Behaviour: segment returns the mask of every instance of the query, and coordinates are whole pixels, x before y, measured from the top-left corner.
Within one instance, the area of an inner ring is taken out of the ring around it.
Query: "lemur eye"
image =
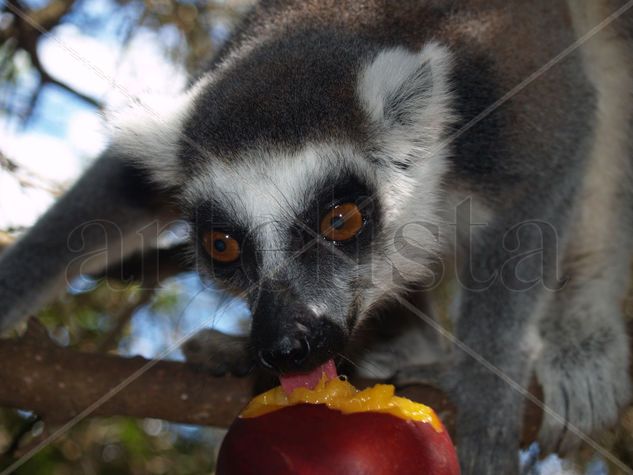
[[[355,237],[361,229],[363,225],[363,217],[358,206],[354,203],[345,203],[333,207],[325,214],[320,223],[320,233],[327,239],[333,241],[346,241]]]
[[[211,257],[215,260],[222,263],[230,263],[236,261],[240,255],[240,246],[237,240],[233,238],[229,235],[223,232],[217,231],[212,231],[204,234],[203,241],[204,248]]]

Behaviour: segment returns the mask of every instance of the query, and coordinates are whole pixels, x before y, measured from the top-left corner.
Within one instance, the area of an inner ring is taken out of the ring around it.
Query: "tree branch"
[[[3,11],[8,11],[13,14],[16,23],[23,22],[22,16],[28,17],[33,24],[36,25],[44,31],[48,31],[55,27],[60,21],[72,8],[76,0],[52,0],[41,9],[33,10],[24,5],[21,1],[15,0],[8,0],[4,5]],[[0,40],[4,41],[15,34],[14,28],[10,28],[0,32]],[[38,37],[43,33],[30,26]]]
[[[21,187],[36,188],[47,192],[54,196],[58,196],[64,191],[61,187],[53,181],[40,176],[33,172],[22,167],[17,163],[7,157],[0,150],[0,169],[5,170],[13,175]],[[40,92],[36,92],[33,96],[35,98]],[[27,117],[30,113],[28,111],[26,115]],[[33,110],[30,106],[28,110]],[[2,244],[1,239],[0,241],[0,247]]]
[[[155,362],[141,358],[125,358],[101,354],[83,353],[54,345],[45,335],[34,336],[31,323],[27,335],[21,338],[0,340],[0,405],[34,411],[48,423],[60,423],[68,421],[107,395],[113,396],[90,412],[89,416],[102,416],[123,415],[158,418],[183,423],[226,427],[240,409],[250,399],[252,383],[250,379],[216,378],[209,376],[186,364],[166,361]],[[143,368],[148,369],[124,387],[120,387],[130,376],[138,374]]]
[[[45,30],[49,30],[56,26],[65,15],[70,12],[76,0],[51,0],[48,4],[40,9],[28,12],[34,23],[39,25]]]
[[[86,416],[107,416],[122,415],[143,418],[149,417],[190,424],[227,427],[253,395],[254,378],[213,377],[191,365],[164,361],[156,362],[140,358],[125,358],[102,354],[82,353],[54,345],[44,334],[37,335],[31,324],[26,335],[19,339],[0,340],[0,405],[33,411],[48,423],[63,423],[90,408],[106,394],[113,397],[94,407]],[[400,393],[429,405],[436,410],[451,431],[454,423],[454,408],[439,390],[427,386],[416,386]],[[533,405],[527,407],[524,440],[527,444],[534,440],[540,423],[540,411]],[[355,379],[354,383],[359,387],[365,387],[377,381]],[[147,369],[127,385],[121,385],[132,376],[140,373],[142,369]]]
[[[57,86],[72,94],[86,102],[96,108],[102,109],[103,105],[101,102],[94,98],[78,91],[67,84],[51,76],[43,67],[41,63],[37,63],[36,69],[37,69],[41,76],[43,83],[48,84],[52,84]]]
[[[39,72],[42,84],[54,84],[97,108],[101,108],[102,104],[97,100],[76,90],[67,84],[51,76],[41,63],[37,50],[37,45],[41,36],[59,23],[63,16],[71,10],[76,0],[53,0],[40,10],[31,11],[14,0],[6,4],[14,16],[15,27],[11,31],[11,35],[17,42],[17,46],[26,52],[29,56],[33,67]]]

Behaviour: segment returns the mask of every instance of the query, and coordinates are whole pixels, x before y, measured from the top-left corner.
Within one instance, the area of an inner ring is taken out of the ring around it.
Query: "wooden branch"
[[[80,99],[84,101],[95,108],[102,109],[103,105],[101,102],[94,98],[78,91],[69,85],[51,76],[44,68],[41,63],[37,63],[36,70],[37,68],[41,76],[41,79],[44,84],[52,84],[57,86],[74,95]]]
[[[35,10],[30,9],[20,1],[13,0],[9,0],[4,6],[3,10],[11,12],[16,19],[15,22],[23,21],[21,17],[18,13],[28,17],[32,23],[42,30],[48,31],[59,24],[61,20],[74,6],[75,0],[51,0],[46,5],[39,9]],[[15,34],[14,30],[9,30],[1,34],[0,39],[5,40],[13,34]],[[35,35],[39,37],[44,33],[36,29],[31,26],[30,28],[36,31]]]
[[[64,423],[89,408],[106,395],[113,395],[84,416],[107,416],[122,415],[143,418],[156,418],[182,423],[223,427],[227,427],[253,395],[254,378],[214,377],[195,367],[184,363],[163,361],[157,362],[138,357],[128,358],[100,354],[84,353],[54,345],[45,335],[37,335],[31,323],[29,332],[22,338],[0,340],[0,406],[31,410],[50,423]],[[455,410],[444,394],[432,387],[416,386],[400,393],[433,407],[452,432]],[[524,437],[525,444],[535,440],[540,421],[540,411],[534,406],[528,404]],[[148,369],[119,391],[112,391],[143,369]],[[377,381],[352,379],[357,387],[365,387]]]
[[[45,30],[50,30],[58,24],[63,17],[71,10],[75,3],[75,0],[50,0],[45,6],[40,9],[29,12],[33,22],[41,26]]]
[[[60,423],[68,421],[110,393],[113,397],[90,412],[89,416],[105,416],[122,415],[158,418],[183,423],[227,427],[251,396],[252,380],[247,379],[211,377],[192,366],[183,363],[163,361],[157,362],[138,357],[130,358],[80,352],[55,345],[43,335],[34,336],[31,329],[23,338],[0,340],[0,405],[34,411],[49,423]],[[119,391],[113,390],[137,373],[144,368],[148,369]]]
[[[76,90],[66,83],[55,78],[46,70],[40,60],[37,48],[40,37],[59,23],[62,19],[73,7],[75,0],[52,0],[44,7],[38,10],[30,10],[14,0],[7,4],[8,10],[12,12],[14,16],[15,25],[11,32],[11,36],[17,41],[17,47],[25,51],[29,56],[33,67],[39,72],[41,84],[54,84],[97,108],[101,108],[102,104],[94,98]]]

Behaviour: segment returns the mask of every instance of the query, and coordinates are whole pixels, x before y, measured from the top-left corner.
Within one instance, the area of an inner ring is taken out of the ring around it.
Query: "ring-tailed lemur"
[[[115,116],[110,147],[78,182],[0,261],[0,326],[5,328],[38,309],[69,277],[104,265],[92,252],[109,244],[122,256],[143,242],[137,231],[159,217],[177,214],[190,220],[199,269],[224,285],[243,290],[254,314],[249,343],[233,342],[233,354],[247,347],[262,364],[282,372],[309,369],[342,352],[367,316],[389,299],[427,284],[444,256],[455,257],[460,288],[455,329],[457,339],[513,381],[525,386],[533,369],[542,383],[547,406],[585,433],[612,424],[630,396],[628,342],[619,306],[629,279],[633,89],[632,13],[628,13],[596,30],[591,30],[625,3],[620,0],[521,1],[517,0],[408,0],[391,3],[378,0],[268,0],[256,5],[205,74],[182,96],[139,104]],[[515,474],[523,399],[506,381],[461,350],[456,351],[450,369],[450,386],[459,408],[457,442],[464,474]],[[550,447],[572,447],[575,435],[550,415],[545,416],[540,438]],[[390,338],[399,355],[417,357],[415,325],[408,324],[401,340]],[[194,359],[214,354],[217,335],[204,333],[187,348]],[[408,367],[395,376],[401,381],[417,378],[424,370]],[[581,39],[582,48],[565,50]]]

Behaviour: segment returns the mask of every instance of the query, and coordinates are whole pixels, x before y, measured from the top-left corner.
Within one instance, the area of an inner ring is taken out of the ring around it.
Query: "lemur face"
[[[213,197],[201,200],[194,210],[195,239],[201,268],[225,285],[244,293],[252,310],[252,344],[263,364],[278,371],[296,370],[319,364],[340,352],[355,327],[363,302],[363,290],[371,286],[371,264],[378,249],[384,216],[375,177],[360,155],[350,147],[320,144],[285,156],[258,150],[261,156],[244,159],[241,166],[215,166],[211,172],[212,186],[206,181],[194,181],[187,190],[188,196],[202,198],[206,189],[213,189]]]
[[[446,150],[439,145],[452,119],[448,81],[449,53],[433,43],[416,53],[397,48],[362,53],[357,58],[341,58],[348,50],[312,61],[296,57],[293,64],[279,64],[271,77],[270,57],[240,60],[241,71],[225,71],[190,92],[184,107],[171,114],[171,130],[180,130],[176,138],[164,128],[163,134],[147,133],[148,148],[159,142],[168,145],[155,153],[172,157],[154,169],[139,145],[139,131],[133,137],[134,143],[123,133],[117,142],[159,181],[179,190],[183,208],[190,218],[199,270],[225,285],[244,294],[252,309],[251,345],[264,366],[279,372],[308,370],[341,352],[360,322],[379,301],[424,277],[436,249],[441,179],[446,170]],[[314,53],[323,54],[323,44]]]

